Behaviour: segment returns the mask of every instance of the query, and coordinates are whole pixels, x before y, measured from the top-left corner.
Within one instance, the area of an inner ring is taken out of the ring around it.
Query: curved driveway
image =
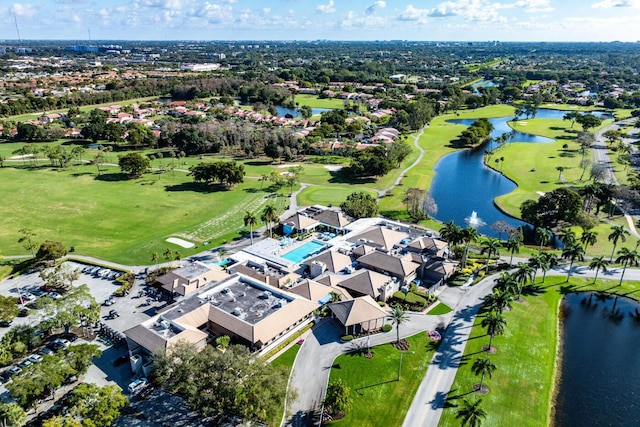
[[[466,290],[459,287],[445,287],[438,298],[454,309],[446,315],[434,316],[411,313],[409,322],[401,327],[401,336],[406,337],[422,331],[446,327],[442,342],[435,353],[428,369],[407,413],[403,426],[408,427],[437,426],[449,391],[453,382],[476,316],[481,306],[483,297],[492,291],[496,275],[492,275]],[[294,363],[289,384],[297,393],[297,398],[289,404],[284,425],[298,427],[318,424],[321,406],[333,361],[341,354],[366,345],[366,338],[362,338],[349,343],[339,343],[339,337],[343,332],[331,319],[323,319],[313,330],[302,346]],[[371,336],[371,346],[395,341],[395,331]],[[579,277],[594,277],[594,271],[584,266],[573,266],[572,275]],[[612,268],[605,273],[600,272],[599,277],[614,280],[620,279],[622,268]],[[626,269],[625,280],[640,280],[640,269]],[[547,276],[562,276],[567,274],[567,266],[559,266],[548,272]]]

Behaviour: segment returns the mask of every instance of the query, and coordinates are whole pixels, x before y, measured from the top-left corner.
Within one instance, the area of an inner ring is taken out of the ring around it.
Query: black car
[[[61,338],[68,340],[70,342],[75,342],[78,338],[78,336],[74,333],[65,333],[61,335]]]
[[[18,317],[24,317],[28,316],[29,312],[29,309],[25,308],[21,308],[18,313]]]
[[[122,355],[114,360],[113,362],[114,366],[119,366],[127,362],[129,359],[128,355]]]
[[[1,320],[0,323],[0,327],[10,327],[12,325],[13,321],[14,320]]]

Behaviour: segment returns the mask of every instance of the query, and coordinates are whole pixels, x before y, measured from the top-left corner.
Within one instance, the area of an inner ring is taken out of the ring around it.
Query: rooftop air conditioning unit
[[[243,313],[243,309],[240,307],[236,307],[232,312],[233,315],[237,316],[241,316]]]
[[[262,294],[262,298],[267,299],[271,297],[272,295],[273,294],[269,291],[264,291]]]
[[[170,322],[166,320],[161,320],[160,322],[160,326],[165,329],[168,329],[170,326]]]

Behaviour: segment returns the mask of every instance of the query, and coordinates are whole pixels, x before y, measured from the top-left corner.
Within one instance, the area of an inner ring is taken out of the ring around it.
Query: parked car
[[[61,338],[57,338],[46,346],[55,351],[61,350],[61,349],[69,347],[70,343],[67,339]]]
[[[37,354],[33,354],[27,357],[27,359],[32,363],[38,363],[42,361],[43,359],[43,357],[41,355]]]
[[[12,325],[13,321],[14,320],[1,320],[0,323],[0,327],[10,327]]]
[[[24,317],[28,316],[29,312],[29,309],[25,308],[21,308],[18,313],[18,317]]]
[[[57,300],[62,298],[62,295],[56,292],[49,292],[45,295],[48,297],[54,300]]]
[[[29,292],[22,292],[20,296],[20,302],[24,304],[35,300],[36,298],[34,295]]]
[[[68,385],[72,384],[78,380],[78,377],[74,375],[65,379],[65,380],[63,383],[64,385]]]
[[[50,355],[54,353],[51,349],[47,347],[42,347],[38,352],[39,355],[45,356]]]
[[[143,377],[144,378],[137,379],[132,382],[128,385],[128,391],[132,394],[134,394],[138,392],[144,388],[147,384],[147,379]]]
[[[16,375],[22,372],[22,370],[20,367],[16,366],[11,366],[7,371],[11,376]]]
[[[32,362],[30,360],[26,359],[25,359],[18,363],[18,366],[22,368],[26,368],[32,365]]]
[[[78,339],[78,335],[77,335],[74,333],[68,332],[70,333],[63,333],[61,336],[61,338],[70,342],[74,342]]]

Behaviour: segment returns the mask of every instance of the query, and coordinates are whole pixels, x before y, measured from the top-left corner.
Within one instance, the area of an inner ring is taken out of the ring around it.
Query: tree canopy
[[[190,168],[191,174],[195,182],[203,182],[207,184],[210,184],[217,181],[224,185],[228,185],[231,186],[240,183],[244,181],[245,172],[243,164],[239,164],[233,161],[217,161],[219,162],[205,163],[204,162]]]
[[[375,198],[369,194],[362,192],[354,192],[348,196],[344,202],[340,206],[346,214],[356,219],[361,218],[378,216],[378,206]]]
[[[582,199],[579,194],[565,187],[560,187],[540,197],[539,201],[531,200],[525,201],[521,206],[521,215],[523,220],[528,222],[537,227],[552,228],[556,227],[561,221],[571,224],[575,224],[578,218],[578,214],[581,210],[582,206]]]
[[[134,177],[141,176],[150,166],[150,161],[147,157],[135,152],[123,155],[119,157],[119,166],[122,172]]]

